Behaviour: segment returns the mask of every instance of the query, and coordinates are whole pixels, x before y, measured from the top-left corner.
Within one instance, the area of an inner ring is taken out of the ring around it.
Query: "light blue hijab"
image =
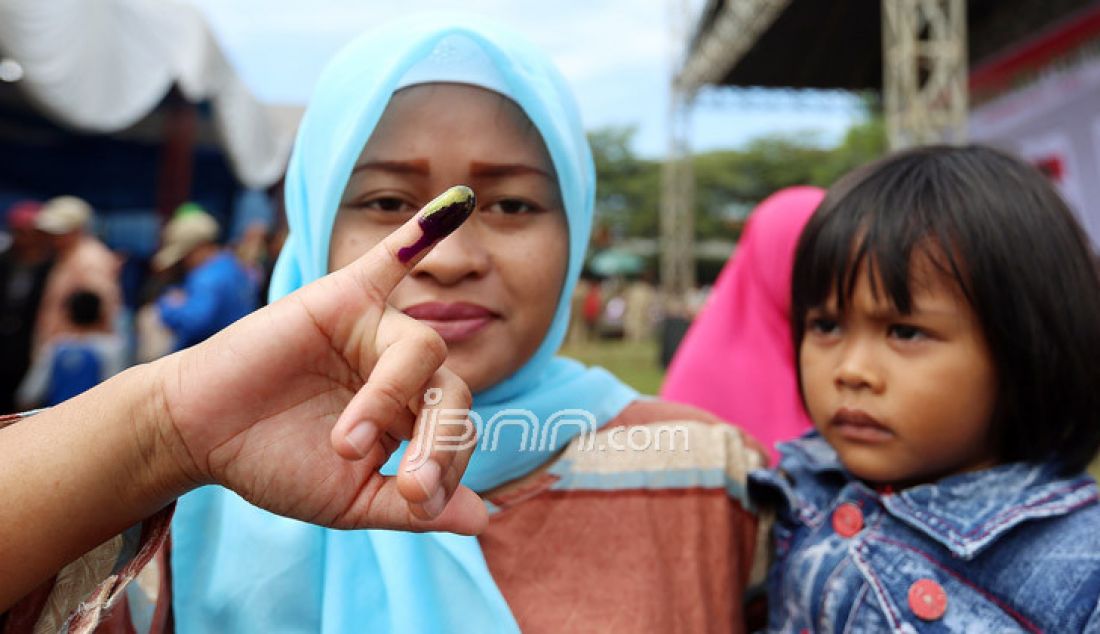
[[[271,296],[274,300],[327,273],[329,240],[338,204],[352,168],[396,88],[429,81],[465,82],[497,91],[518,103],[543,137],[556,171],[568,220],[570,247],[566,280],[548,333],[533,357],[512,376],[474,397],[474,411],[485,421],[510,409],[524,409],[544,423],[562,409],[586,410],[598,426],[614,417],[638,395],[605,371],[555,356],[567,329],[571,294],[581,269],[592,222],[595,183],[593,161],[570,90],[545,55],[513,33],[482,21],[451,16],[431,16],[405,20],[361,37],[339,53],[323,73],[300,128],[286,178],[286,203],[290,233],[273,273]],[[441,533],[415,534],[386,531],[333,531],[276,516],[256,508],[223,488],[207,487],[181,498],[174,519],[172,559],[175,625],[182,634],[194,632],[518,632],[516,621],[490,574],[476,538]],[[575,426],[562,426],[535,450],[519,426],[502,426],[495,451],[476,450],[462,482],[482,492],[526,474],[549,460],[581,430]],[[391,474],[399,455],[386,466]]]

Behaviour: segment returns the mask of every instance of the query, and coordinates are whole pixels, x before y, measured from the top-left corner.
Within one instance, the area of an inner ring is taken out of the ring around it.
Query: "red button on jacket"
[[[915,615],[924,620],[929,621],[940,619],[946,611],[947,605],[947,596],[941,585],[930,579],[920,579],[910,586],[908,597],[909,606]]]
[[[832,524],[835,532],[845,538],[849,538],[857,534],[863,527],[863,516],[861,510],[856,504],[850,502],[846,502],[839,505],[835,510],[832,517]]]

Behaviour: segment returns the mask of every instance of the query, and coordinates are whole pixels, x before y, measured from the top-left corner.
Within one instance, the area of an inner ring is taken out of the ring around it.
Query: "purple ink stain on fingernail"
[[[469,217],[476,205],[476,199],[472,190],[465,186],[454,186],[427,204],[419,215],[418,223],[423,233],[416,242],[399,250],[397,256],[402,263],[407,263],[425,249],[447,236],[455,230]]]

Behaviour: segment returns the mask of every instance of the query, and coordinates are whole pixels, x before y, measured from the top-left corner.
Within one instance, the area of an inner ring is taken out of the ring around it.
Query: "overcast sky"
[[[305,104],[321,68],[333,53],[357,34],[411,11],[450,8],[487,16],[516,28],[548,52],[575,89],[587,128],[633,125],[638,127],[634,150],[647,157],[662,157],[668,145],[669,78],[684,36],[674,38],[674,22],[691,29],[702,0],[466,0],[461,3],[438,0],[186,0],[203,10],[232,63],[259,98],[272,103]],[[854,97],[818,93],[808,96],[707,97],[694,109],[691,145],[696,149],[739,147],[759,135],[778,132],[811,136],[823,144],[835,143],[859,114]],[[691,13],[689,21],[678,18]]]

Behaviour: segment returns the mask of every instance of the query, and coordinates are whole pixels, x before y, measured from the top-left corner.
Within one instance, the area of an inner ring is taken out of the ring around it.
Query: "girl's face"
[[[517,105],[495,93],[475,87],[456,84],[432,84],[409,87],[395,93],[358,160],[347,185],[333,229],[329,258],[330,271],[345,266],[374,245],[439,193],[456,184],[470,185],[477,197],[478,211],[460,228],[436,246],[397,287],[389,299],[393,306],[433,327],[444,337],[449,351],[446,365],[464,379],[474,392],[486,389],[518,370],[537,350],[551,323],[565,277],[568,254],[568,231],[555,172],[541,137]]]
[[[995,367],[977,317],[953,281],[936,268],[926,255],[915,255],[911,272],[913,311],[907,315],[900,314],[884,295],[880,282],[876,299],[864,264],[845,312],[840,315],[831,292],[829,303],[809,311],[800,356],[800,372],[807,407],[817,429],[832,446],[847,469],[857,477],[874,483],[908,485],[932,481],[946,475],[992,466],[996,462],[991,440],[991,423],[997,392]]]

